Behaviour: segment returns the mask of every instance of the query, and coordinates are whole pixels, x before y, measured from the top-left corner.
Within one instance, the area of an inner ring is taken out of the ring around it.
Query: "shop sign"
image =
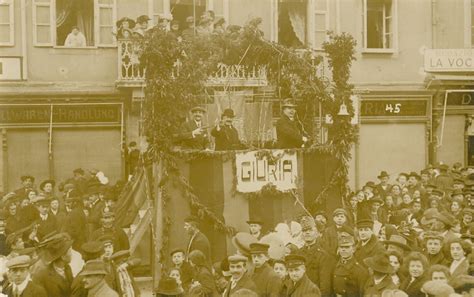
[[[424,56],[424,67],[426,72],[461,72],[474,71],[474,49],[426,49]]]
[[[394,98],[371,98],[361,100],[360,115],[364,117],[413,117],[426,116],[427,114],[428,101],[425,99],[409,99],[409,100],[401,98],[400,99]]]
[[[269,155],[263,156],[256,151],[241,153],[236,153],[236,165],[237,191],[244,193],[259,191],[264,186],[270,183],[276,186],[279,191],[285,191],[297,188],[297,156],[296,152],[291,153],[280,150],[272,150]]]
[[[448,92],[447,103],[447,105],[452,106],[465,106],[474,105],[474,91],[467,91],[463,92]]]
[[[87,104],[83,105],[75,104],[48,104],[36,105],[14,104],[7,105],[0,105],[0,124],[7,125],[44,124],[75,124],[97,123],[110,124],[121,124],[122,104]]]

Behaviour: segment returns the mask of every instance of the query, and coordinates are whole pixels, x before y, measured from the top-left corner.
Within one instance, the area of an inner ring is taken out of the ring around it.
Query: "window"
[[[4,1],[0,1],[0,46],[14,46],[14,13],[13,0],[6,0]]]
[[[58,0],[33,0],[34,45],[39,46],[62,46],[76,48],[80,47],[109,46],[115,46],[116,41],[112,33],[116,22],[116,0],[84,0],[80,1]]]
[[[364,45],[367,50],[375,49],[375,51],[388,50],[392,51],[397,48],[396,41],[396,17],[397,19],[396,8],[397,0],[364,0]]]
[[[312,48],[317,49],[322,49],[322,44],[326,41],[328,37],[327,32],[329,29],[329,12],[328,14],[329,6],[329,0],[318,0],[314,1],[315,8],[314,11],[314,16]]]
[[[279,0],[278,7],[278,43],[295,48],[300,48],[305,46],[308,44],[307,31],[307,1],[303,0]]]

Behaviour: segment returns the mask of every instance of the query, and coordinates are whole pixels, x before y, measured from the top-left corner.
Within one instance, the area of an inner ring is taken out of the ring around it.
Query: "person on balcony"
[[[192,149],[203,150],[207,148],[209,143],[207,128],[204,124],[203,116],[206,112],[206,109],[200,106],[197,106],[191,109],[192,116],[192,120],[184,123],[181,128],[180,132],[174,135],[175,142],[179,145],[184,149]]]
[[[187,28],[183,30],[182,34],[182,38],[186,40],[192,38],[195,34],[196,31],[195,26],[194,17],[192,16],[188,16],[186,19]]]
[[[292,99],[284,99],[282,106],[282,114],[281,118],[277,121],[276,125],[277,143],[277,148],[281,148],[285,149],[290,148],[299,148],[303,147],[308,143],[309,139],[304,129],[303,125],[299,119],[296,110],[296,105]]]
[[[66,38],[64,46],[67,47],[85,47],[87,46],[85,37],[83,33],[81,32],[77,26],[73,26],[71,31]]]
[[[144,37],[145,33],[146,32],[148,28],[148,24],[149,20],[152,20],[146,15],[142,15],[137,18],[136,23],[137,25],[133,31],[135,37]]]
[[[117,39],[127,39],[131,38],[132,34],[132,31],[135,26],[135,21],[127,17],[122,18],[116,22],[117,30]]]
[[[239,139],[238,131],[233,125],[234,111],[231,109],[225,109],[221,117],[221,120],[217,119],[216,122],[216,126],[212,129],[211,134],[215,139],[215,151],[234,150],[241,149],[242,145]]]

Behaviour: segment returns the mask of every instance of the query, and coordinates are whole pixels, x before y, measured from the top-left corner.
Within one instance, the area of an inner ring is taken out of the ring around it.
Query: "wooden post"
[[[152,221],[152,236],[153,242],[152,257],[153,291],[155,292],[158,286],[162,271],[162,266],[160,262],[160,251],[162,247],[162,234],[163,224],[162,220],[163,216],[163,211],[162,194],[159,186],[162,176],[163,168],[161,159],[153,165],[153,185],[155,194]]]

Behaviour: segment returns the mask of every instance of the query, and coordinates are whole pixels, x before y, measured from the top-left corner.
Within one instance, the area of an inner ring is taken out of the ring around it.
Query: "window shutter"
[[[14,4],[13,0],[6,0],[0,3],[0,46],[14,46]]]
[[[95,0],[94,5],[94,28],[95,36],[94,40],[96,46],[116,46],[116,41],[113,35],[113,30],[115,26],[116,22],[116,0]]]
[[[55,27],[54,12],[54,6],[51,0],[33,0],[33,30],[34,46],[53,46],[54,34]]]

